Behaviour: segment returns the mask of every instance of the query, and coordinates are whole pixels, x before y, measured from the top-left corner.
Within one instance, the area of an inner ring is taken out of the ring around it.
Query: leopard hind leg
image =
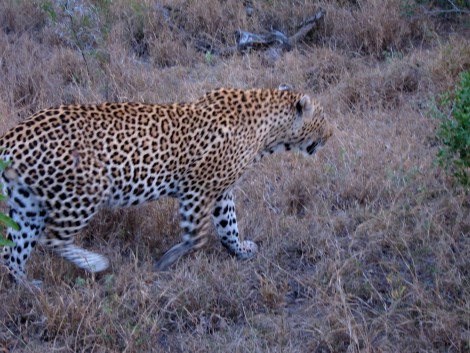
[[[41,243],[58,255],[73,263],[76,266],[89,272],[100,272],[106,270],[109,266],[109,261],[105,256],[82,248],[74,244],[75,235],[88,225],[91,218],[95,215],[96,211],[94,207],[89,209],[82,209],[80,216],[75,218],[72,216],[68,218],[64,217],[63,209],[55,209],[48,218],[47,223],[47,231],[44,237],[41,238]]]
[[[40,241],[55,253],[72,263],[76,266],[87,271],[92,273],[104,271],[109,267],[109,260],[105,256],[85,249],[78,246],[73,243],[73,238],[69,239],[60,239],[56,233],[47,233],[49,234]]]
[[[82,248],[74,244],[74,239],[77,234],[86,227],[91,219],[97,212],[99,206],[92,206],[86,207],[77,200],[75,205],[72,197],[70,201],[73,211],[66,208],[67,202],[51,211],[47,220],[47,230],[45,236],[41,238],[41,243],[58,255],[73,263],[76,266],[89,272],[100,272],[106,270],[109,266],[109,260],[103,255]]]

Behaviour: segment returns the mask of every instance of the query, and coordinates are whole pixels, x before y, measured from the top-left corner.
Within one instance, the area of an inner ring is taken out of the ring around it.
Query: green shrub
[[[444,167],[449,171],[457,178],[459,182],[467,188],[470,187],[470,70],[461,74],[460,82],[455,90],[453,100],[449,94],[442,97],[442,102],[439,116],[441,120],[441,124],[437,133],[438,138],[443,145],[438,152],[438,160],[440,165]],[[448,111],[449,114],[442,113]]]
[[[14,229],[19,230],[19,228],[18,224],[11,219],[11,218],[4,214],[5,213],[0,212],[0,224],[2,224],[8,227],[10,227]],[[8,240],[4,237],[2,233],[0,233],[0,247],[5,246],[13,246],[15,245],[12,241]],[[0,160],[0,172],[4,170],[7,165],[7,163],[2,160]],[[4,201],[6,200],[6,196],[0,193],[0,201]],[[0,191],[2,187],[0,183]]]

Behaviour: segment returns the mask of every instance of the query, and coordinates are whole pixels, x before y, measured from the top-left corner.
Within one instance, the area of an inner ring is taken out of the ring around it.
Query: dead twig
[[[470,14],[470,11],[464,9],[457,6],[454,1],[450,0],[446,0],[450,5],[453,8],[449,9],[445,9],[426,11],[424,13],[425,15],[429,15],[431,16],[445,14],[450,14],[454,13],[461,14]]]
[[[466,14],[470,14],[470,11],[458,8],[456,9],[440,10],[426,11],[425,14],[428,15],[433,15],[448,14],[453,13]]]
[[[82,46],[82,43],[79,37],[76,23],[75,22],[73,14],[73,9],[70,8],[69,1],[68,1],[63,5],[64,7],[64,12],[65,14],[68,18],[70,22],[70,27],[75,43],[75,44],[79,51],[81,55],[84,62],[86,71],[87,73],[88,79],[90,79],[90,72],[88,62],[85,54],[84,49]]]

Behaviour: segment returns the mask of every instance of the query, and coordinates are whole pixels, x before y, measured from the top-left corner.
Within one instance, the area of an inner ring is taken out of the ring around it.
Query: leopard
[[[203,247],[211,233],[213,222],[217,237],[229,253],[242,260],[252,258],[258,251],[258,244],[249,240],[241,240],[235,210],[234,187],[248,169],[267,155],[287,151],[298,151],[308,156],[313,155],[333,135],[333,129],[320,103],[306,94],[295,91],[284,85],[277,88],[261,88],[247,89],[221,88],[210,91],[198,99],[182,103],[153,104],[134,102],[107,102],[93,105],[71,104],[42,110],[22,121],[0,138],[0,158],[7,163],[0,180],[7,198],[8,216],[18,225],[18,229],[8,228],[5,236],[15,245],[3,247],[1,259],[14,283],[29,283],[25,268],[31,253],[38,243],[82,269],[91,272],[102,272],[111,265],[107,257],[76,245],[75,238],[101,209],[127,207],[153,201],[165,196],[178,198],[182,241],[169,249],[154,265],[155,271],[165,271],[184,255]]]

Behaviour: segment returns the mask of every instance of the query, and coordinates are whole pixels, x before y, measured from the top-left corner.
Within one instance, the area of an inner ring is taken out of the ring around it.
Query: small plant
[[[48,17],[54,24],[57,22],[58,15],[54,8],[54,6],[52,2],[50,1],[45,1],[41,3],[40,3],[39,7]]]
[[[209,65],[213,65],[214,63],[214,56],[211,51],[207,51],[205,54],[206,63]]]
[[[442,96],[441,105],[442,109],[439,109],[437,116],[441,119],[441,124],[437,133],[439,139],[443,146],[438,153],[438,160],[439,164],[452,173],[464,187],[470,188],[470,70],[461,74],[461,78],[459,84],[455,90],[453,100],[449,94]],[[449,111],[449,114],[444,114],[443,111]]]
[[[15,222],[9,217],[2,212],[0,212],[0,224],[2,224],[6,226],[16,230],[19,230],[19,225]],[[15,244],[11,241],[5,238],[1,232],[0,234],[0,247],[7,246],[14,246]],[[8,163],[2,160],[0,160],[0,172],[4,170],[8,164]],[[0,191],[0,201],[4,201],[7,199]],[[3,186],[2,186],[0,182],[0,190],[1,190]]]

